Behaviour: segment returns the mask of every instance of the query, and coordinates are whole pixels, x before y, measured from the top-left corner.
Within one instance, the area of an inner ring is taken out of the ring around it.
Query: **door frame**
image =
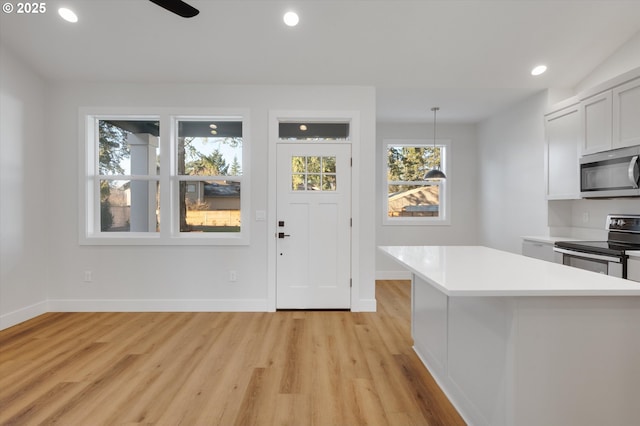
[[[275,236],[277,231],[276,223],[277,219],[277,146],[280,142],[278,138],[278,128],[281,121],[331,122],[350,123],[350,140],[343,143],[351,145],[352,166],[351,171],[351,194],[350,207],[352,219],[360,216],[358,189],[360,185],[359,178],[360,174],[358,157],[360,145],[360,113],[356,111],[336,111],[270,110],[268,120],[268,154],[267,233],[267,309],[272,312],[276,311],[277,257],[277,240]],[[351,311],[358,310],[359,293],[359,274],[360,228],[358,220],[353,220],[351,231],[351,278],[352,282],[350,303]]]

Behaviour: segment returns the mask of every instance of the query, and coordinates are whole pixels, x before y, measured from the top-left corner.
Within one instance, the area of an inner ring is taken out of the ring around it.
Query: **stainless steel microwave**
[[[588,198],[640,197],[640,145],[583,156],[580,160],[580,173],[581,197]]]

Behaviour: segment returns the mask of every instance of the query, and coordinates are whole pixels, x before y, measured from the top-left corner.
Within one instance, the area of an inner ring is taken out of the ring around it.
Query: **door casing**
[[[276,237],[277,227],[276,207],[277,191],[277,143],[287,143],[279,141],[278,134],[278,126],[281,121],[333,122],[350,123],[350,136],[349,141],[343,141],[351,144],[352,165],[351,172],[351,204],[350,209],[352,219],[357,217],[360,212],[357,191],[360,185],[359,178],[360,168],[357,156],[359,151],[360,139],[360,113],[356,111],[325,111],[287,110],[270,110],[268,122],[269,132],[268,179],[267,204],[267,243],[268,247],[267,260],[267,309],[272,312],[276,310],[276,283],[277,241]],[[360,232],[359,224],[357,219],[352,221],[351,234],[351,311],[359,311],[359,269],[360,261],[358,256],[360,248],[359,240]]]

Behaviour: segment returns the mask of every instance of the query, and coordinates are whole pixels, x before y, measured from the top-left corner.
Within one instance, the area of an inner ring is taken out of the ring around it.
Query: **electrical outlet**
[[[92,271],[87,271],[89,270],[85,271],[84,272],[84,282],[88,283],[93,282],[92,273]]]
[[[232,282],[236,282],[237,280],[237,272],[234,270],[230,270],[229,273],[229,281]]]

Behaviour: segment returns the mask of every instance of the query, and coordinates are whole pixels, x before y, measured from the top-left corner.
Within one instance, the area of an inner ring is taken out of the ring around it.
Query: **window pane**
[[[182,175],[209,176],[237,176],[242,175],[242,121],[223,121],[219,120],[197,121],[179,120],[178,124],[177,151],[177,174]]]
[[[440,186],[436,184],[424,186],[420,185],[388,185],[388,217],[439,217],[440,193]]]
[[[102,232],[159,232],[159,182],[142,180],[100,180],[100,224]]]
[[[241,186],[240,182],[228,181],[210,181],[180,182],[180,199],[184,201],[180,210],[180,232],[240,232],[241,228],[240,217],[241,209],[240,198]]]
[[[307,190],[321,190],[321,175],[319,174],[309,174],[307,178]]]
[[[321,169],[321,157],[311,156],[312,157],[307,157],[307,171],[310,173],[320,173]]]
[[[323,157],[322,160],[322,166],[323,170],[321,170],[325,173],[336,173],[336,157]]]
[[[424,176],[428,170],[438,167],[442,169],[441,160],[441,156],[442,152],[441,147],[425,146],[389,146],[387,154],[388,156],[388,181],[414,181],[423,180]]]
[[[318,123],[296,122],[281,122],[279,125],[279,140],[297,140],[312,141],[335,140],[349,140],[349,123]]]
[[[324,191],[335,191],[336,189],[336,176],[334,175],[325,175],[323,176],[322,189]]]
[[[103,175],[157,175],[159,171],[159,121],[111,120],[98,120],[99,149],[98,160],[99,167],[98,174]]]
[[[293,157],[292,158],[292,172],[295,173],[305,173],[306,171],[306,166],[305,157],[301,156],[295,156]]]
[[[292,190],[295,191],[304,191],[306,187],[305,180],[305,174],[292,174]]]

